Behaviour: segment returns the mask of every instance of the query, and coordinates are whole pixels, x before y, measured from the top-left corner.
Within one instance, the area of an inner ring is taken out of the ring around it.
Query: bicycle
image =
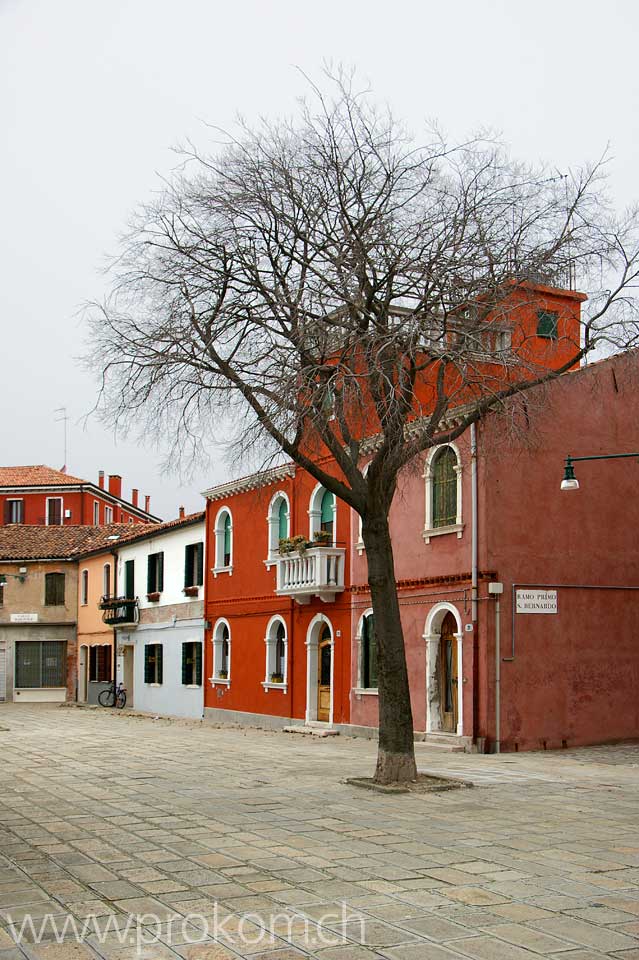
[[[122,683],[115,685],[115,681],[110,687],[102,691],[98,696],[98,702],[101,706],[108,707],[114,707],[121,709],[125,707],[126,703],[126,690]]]

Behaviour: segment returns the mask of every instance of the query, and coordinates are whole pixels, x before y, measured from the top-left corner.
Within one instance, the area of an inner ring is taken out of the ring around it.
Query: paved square
[[[345,777],[371,774],[376,744],[344,737],[321,739],[181,721],[156,720],[105,710],[0,704],[0,960],[178,960],[298,960],[307,956],[329,960],[462,960],[530,960],[539,956],[568,960],[639,957],[639,745],[625,745],[550,753],[489,756],[450,754],[418,744],[418,768],[471,780],[475,788],[427,795],[382,795],[345,785]]]

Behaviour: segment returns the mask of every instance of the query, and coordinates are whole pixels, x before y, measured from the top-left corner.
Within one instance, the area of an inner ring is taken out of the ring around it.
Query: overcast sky
[[[238,111],[247,118],[291,112],[305,85],[296,67],[316,77],[325,58],[351,65],[417,134],[426,118],[436,118],[454,138],[485,126],[495,128],[520,159],[549,161],[560,170],[599,157],[609,141],[612,147],[612,190],[620,206],[639,198],[639,72],[637,66],[639,7],[633,0],[538,0],[533,4],[512,0],[392,0],[325,0],[314,3],[283,0],[0,0],[0,128],[4,142],[1,152],[0,311],[0,465],[43,463],[59,468],[64,460],[62,425],[54,422],[54,409],[65,405],[70,413],[68,472],[95,481],[99,469],[123,475],[125,496],[133,485],[152,495],[151,508],[166,519],[176,516],[178,505],[201,509],[200,490],[229,476],[222,452],[213,451],[214,466],[187,483],[159,471],[160,454],[112,435],[91,418],[86,429],[80,421],[95,400],[96,384],[76,363],[84,334],[77,310],[84,301],[102,297],[108,283],[101,270],[133,208],[176,163],[170,148],[188,135],[202,145],[208,140],[203,121],[229,127]]]

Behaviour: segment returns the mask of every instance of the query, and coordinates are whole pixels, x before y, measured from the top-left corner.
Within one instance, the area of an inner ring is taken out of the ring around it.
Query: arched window
[[[425,542],[429,542],[431,536],[455,532],[461,538],[463,530],[461,502],[462,490],[461,481],[462,471],[459,454],[454,445],[448,444],[433,449],[428,458],[424,475],[426,482],[426,513],[424,535]]]
[[[111,566],[109,563],[105,563],[103,569],[103,596],[108,599],[111,595]]]
[[[233,530],[231,513],[229,509],[225,507],[220,510],[217,516],[215,524],[215,559],[214,574],[224,571],[232,572],[233,552]]]
[[[229,624],[224,620],[219,620],[216,625],[213,634],[213,675],[210,682],[215,683],[219,682],[229,684],[230,680],[231,658],[231,638]]]
[[[290,515],[289,502],[286,494],[282,491],[278,491],[271,501],[267,517],[268,529],[268,559],[275,559],[279,554],[279,540],[286,539],[290,536]]]
[[[88,605],[89,581],[89,572],[87,569],[83,569],[81,577],[81,605]]]
[[[377,660],[377,645],[373,613],[370,609],[361,618],[359,625],[357,637],[358,647],[358,688],[368,690],[376,690],[378,685]]]
[[[336,501],[334,495],[319,484],[312,494],[309,508],[310,528],[310,541],[316,539],[316,535],[321,532],[325,535],[321,541],[334,547],[336,536]]]
[[[265,639],[266,649],[266,676],[263,684],[266,690],[274,686],[279,687],[285,687],[287,680],[287,655],[288,643],[286,627],[284,621],[279,617],[273,617],[267,627]]]
[[[451,446],[444,446],[437,454],[434,460],[432,495],[433,506],[432,523],[434,528],[455,524],[457,513],[457,481],[456,474],[457,458]]]

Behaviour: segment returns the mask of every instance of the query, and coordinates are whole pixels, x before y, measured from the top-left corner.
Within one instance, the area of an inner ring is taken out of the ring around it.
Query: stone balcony
[[[305,550],[277,558],[277,578],[276,595],[293,597],[300,604],[309,603],[312,597],[318,597],[325,602],[333,602],[336,594],[344,590],[345,549],[340,547],[318,546],[310,546]]]

